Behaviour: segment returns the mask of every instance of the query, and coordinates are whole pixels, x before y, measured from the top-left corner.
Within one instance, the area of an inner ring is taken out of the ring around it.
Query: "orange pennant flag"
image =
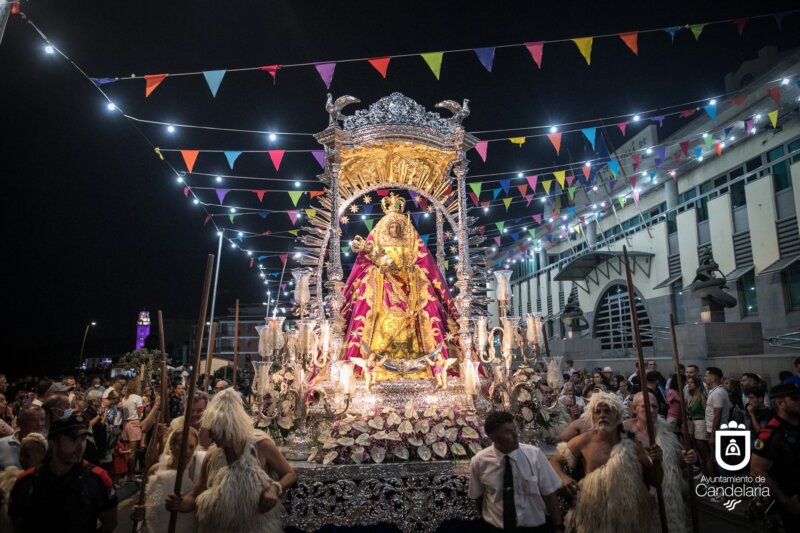
[[[527,184],[522,184],[524,185],[518,185],[517,188],[520,192],[522,198],[523,197],[524,198],[527,192],[528,186]]]
[[[312,199],[318,196],[320,196],[324,194],[324,191],[321,191],[317,190],[315,191],[309,191],[310,198]]]
[[[552,182],[552,180],[543,180],[541,183],[545,191],[545,193],[549,194],[549,192]]]
[[[151,96],[150,95],[169,74],[159,74],[157,75],[145,75],[144,77],[146,82],[145,95],[147,97]]]
[[[187,168],[190,173],[193,171],[193,167],[199,154],[199,150],[180,150],[181,153]]]
[[[638,56],[638,32],[631,32],[627,33],[618,34],[623,41],[631,50],[634,54]]]
[[[554,171],[553,174],[556,179],[563,190],[564,187],[565,179],[565,172],[567,171],[561,170],[559,171]]]
[[[558,155],[560,151],[561,135],[563,135],[559,132],[560,133],[555,133],[547,134],[548,139],[550,140],[556,150],[556,151]]]
[[[591,37],[586,37],[584,38],[577,38],[572,40],[576,45],[586,61],[588,66],[591,64],[591,54],[592,50],[593,38]]]
[[[368,59],[368,62],[381,74],[383,78],[386,78],[389,64],[391,57],[380,57],[378,58],[374,58]]]

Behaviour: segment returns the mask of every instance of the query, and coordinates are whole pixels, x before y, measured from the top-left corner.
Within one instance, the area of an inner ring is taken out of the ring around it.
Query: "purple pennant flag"
[[[106,77],[102,77],[100,78],[90,78],[93,83],[97,86],[101,86],[107,84],[117,82],[119,78]]]
[[[663,115],[659,115],[651,117],[650,116],[650,120],[654,122],[658,122],[660,128],[661,127],[663,126],[663,121],[665,120],[665,116]]]
[[[330,85],[332,81],[336,64],[335,62],[331,62],[327,63],[319,63],[315,64],[315,67],[322,79],[325,84],[326,88],[330,89]]]
[[[230,191],[230,189],[225,189],[219,188],[215,190],[221,204],[225,203],[224,202],[225,197]]]
[[[487,47],[485,48],[478,48],[474,49],[474,53],[475,52],[480,62],[488,72],[492,71],[493,64],[495,53],[495,47]]]
[[[323,150],[313,150],[311,153],[320,166],[320,167],[324,169],[325,161],[325,154]]]
[[[262,219],[266,219],[269,214],[269,212],[267,211],[259,211],[258,214]]]
[[[363,205],[362,207],[364,214],[371,215],[373,211],[374,205],[375,204],[365,204],[367,205]]]
[[[666,154],[666,147],[660,147],[656,148],[656,153],[655,164],[657,168],[661,163],[662,163],[665,158]]]
[[[418,199],[417,196],[418,196],[416,192],[409,190],[409,194],[412,200],[417,207],[419,207]]]
[[[412,213],[411,216],[414,222],[415,226],[419,226],[420,216],[421,218],[421,213]]]

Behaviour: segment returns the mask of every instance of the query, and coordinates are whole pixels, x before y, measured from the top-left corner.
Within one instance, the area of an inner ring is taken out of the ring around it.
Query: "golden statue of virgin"
[[[404,210],[405,202],[403,198],[390,194],[382,199],[381,204],[385,215],[375,226],[367,238],[357,236],[352,243],[352,249],[358,254],[345,288],[345,319],[348,325],[346,341],[346,358],[360,358],[368,361],[373,353],[383,362],[368,371],[374,372],[376,380],[398,377],[428,377],[430,373],[424,360],[420,360],[438,349],[447,359],[449,342],[457,332],[455,308],[446,284],[436,264]]]

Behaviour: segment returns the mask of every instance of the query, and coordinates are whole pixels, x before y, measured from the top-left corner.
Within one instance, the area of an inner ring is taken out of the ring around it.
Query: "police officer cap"
[[[66,435],[72,438],[78,438],[78,437],[92,434],[88,427],[88,420],[84,415],[78,414],[73,414],[67,418],[59,419],[52,422],[48,434],[48,438],[52,438],[61,435]]]
[[[769,394],[770,400],[778,398],[790,396],[796,399],[800,397],[800,385],[796,382],[785,382],[771,388]]]

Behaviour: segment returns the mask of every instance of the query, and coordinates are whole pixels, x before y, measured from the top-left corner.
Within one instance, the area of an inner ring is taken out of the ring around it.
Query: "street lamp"
[[[93,321],[86,325],[81,347],[79,363],[79,368],[81,368],[83,364],[83,357],[86,339],[90,328],[97,325],[97,323]]]

